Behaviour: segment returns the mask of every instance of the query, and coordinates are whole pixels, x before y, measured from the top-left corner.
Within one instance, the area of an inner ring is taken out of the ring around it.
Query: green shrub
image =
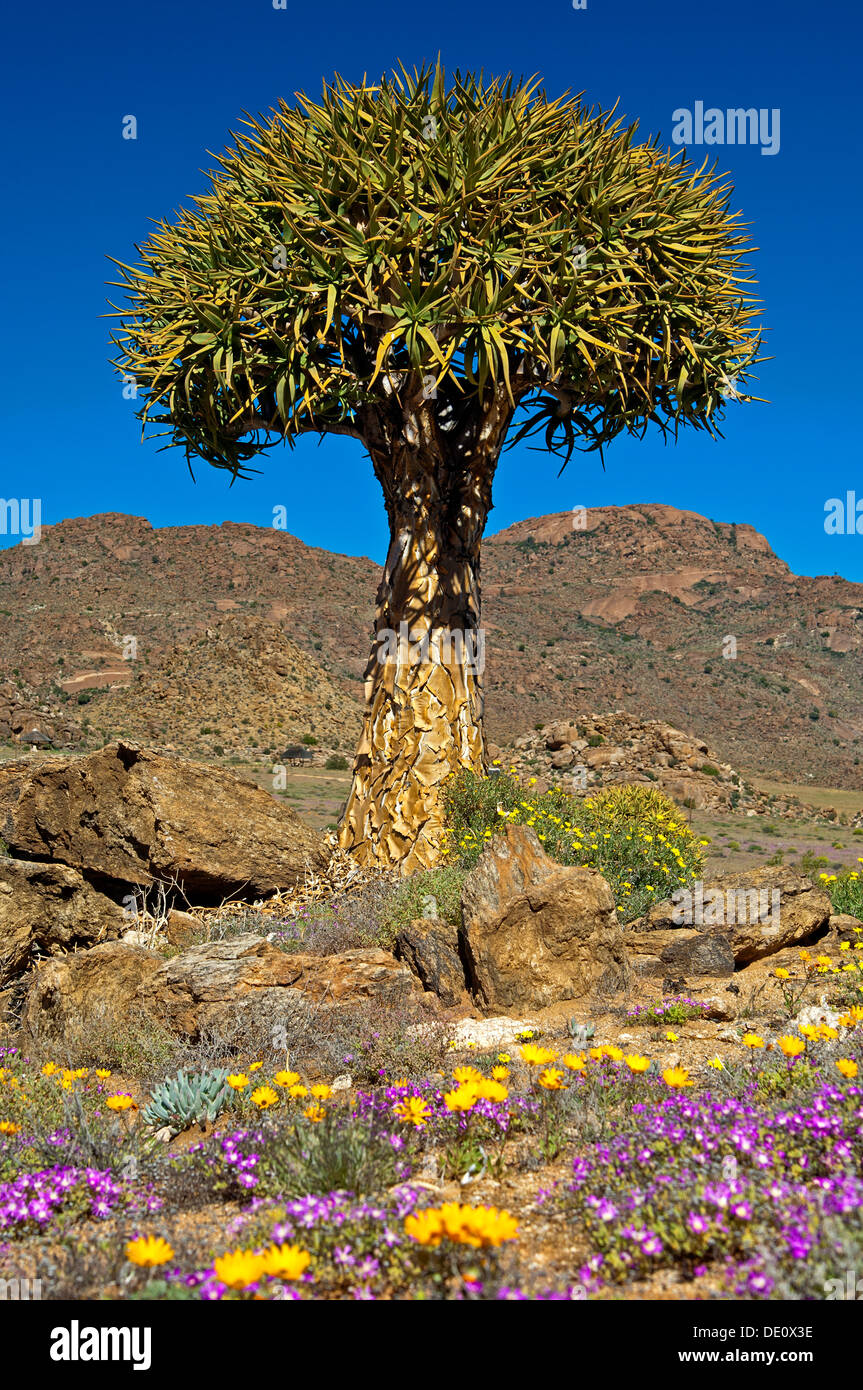
[[[701,874],[704,852],[672,802],[653,786],[629,785],[605,787],[587,798],[575,798],[558,786],[538,796],[522,786],[511,772],[490,780],[465,769],[450,780],[443,792],[448,836],[447,852],[462,868],[470,868],[478,859],[485,844],[507,823],[527,825],[534,828],[548,856],[563,864],[596,868],[608,880],[623,921],[629,921]]]
[[[413,920],[436,916],[454,926],[461,925],[461,891],[468,867],[458,862],[448,862],[435,869],[415,873],[404,878],[397,885],[392,895],[381,909],[377,936],[379,944],[385,948],[391,948],[399,931]]]
[[[337,754],[331,754],[326,760],[324,765],[326,770],[348,770],[348,761],[343,755]]]
[[[828,866],[829,860],[823,856],[816,856],[811,849],[807,849],[800,858],[798,867],[802,873],[812,878],[816,877],[820,871]]]
[[[863,921],[863,874],[856,869],[832,877],[821,873],[818,878],[830,896],[832,909],[835,914],[847,914]]]

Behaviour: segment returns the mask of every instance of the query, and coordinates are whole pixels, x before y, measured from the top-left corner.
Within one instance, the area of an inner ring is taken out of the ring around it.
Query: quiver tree
[[[440,783],[459,766],[480,767],[483,757],[479,561],[497,460],[516,410],[527,412],[512,441],[535,434],[566,462],[575,447],[598,451],[623,430],[642,435],[650,422],[673,435],[684,425],[713,432],[727,398],[739,399],[759,350],[741,226],[728,209],[729,187],[653,142],[634,144],[634,128],[569,98],[550,101],[536,85],[457,76],[448,88],[439,68],[356,87],[338,78],[317,104],[303,96],[245,127],[212,175],[212,190],[149,236],[135,268],[119,264],[132,306],[120,310],[119,369],[137,380],[144,422],[160,423],[187,454],[240,477],[263,450],[308,432],[346,434],[363,442],[383,491],[391,532],[367,674],[365,723],[340,839],[365,862],[399,863],[408,869],[433,863],[440,842]]]

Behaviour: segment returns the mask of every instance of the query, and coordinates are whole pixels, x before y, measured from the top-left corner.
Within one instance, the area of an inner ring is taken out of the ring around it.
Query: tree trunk
[[[467,443],[449,442],[422,410],[410,419],[390,449],[384,442],[369,442],[369,452],[383,489],[390,525],[390,542],[385,571],[378,591],[374,642],[366,673],[366,710],[352,787],[340,829],[340,845],[353,851],[360,863],[400,867],[404,873],[432,866],[439,858],[444,820],[439,792],[446,778],[460,768],[482,769],[484,634],[480,625],[480,542],[491,505],[491,484],[510,411],[497,400]]]

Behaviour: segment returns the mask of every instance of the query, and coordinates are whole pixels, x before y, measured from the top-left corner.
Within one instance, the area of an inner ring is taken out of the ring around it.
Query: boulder
[[[130,920],[119,906],[90,886],[76,870],[65,866],[0,858],[0,987],[23,972],[35,958],[54,955],[81,946],[90,946],[99,941],[115,939],[130,927]]]
[[[458,928],[438,919],[417,919],[401,930],[397,938],[395,955],[404,962],[419,980],[425,990],[436,994],[446,1006],[453,1007],[466,998],[465,971],[458,950]]]
[[[408,969],[379,948],[355,950],[327,957],[308,956],[283,952],[265,939],[251,935],[194,946],[167,961],[156,952],[121,943],[104,945],[48,963],[36,972],[25,1004],[24,1025],[48,1044],[62,1041],[64,1036],[91,1030],[95,1022],[116,1024],[133,1015],[145,1015],[169,1031],[195,1041],[203,1030],[216,1031],[237,1016],[237,1011],[253,1004],[272,1016],[274,1025],[304,1003],[337,1007],[371,998],[384,1006],[406,1000],[417,987]]]
[[[527,827],[507,825],[502,835],[491,841],[466,879],[462,894],[463,925],[460,936],[470,986],[485,1008],[500,1011],[516,1008],[539,1008],[562,1001],[613,993],[629,987],[629,964],[611,890],[601,875],[591,869],[559,866],[546,855],[534,830]]]
[[[181,948],[188,946],[202,930],[202,921],[194,915],[178,909],[171,909],[168,913],[164,928],[164,934],[167,941],[174,947]]]
[[[122,740],[84,758],[47,760],[35,766],[18,762],[0,768],[0,836],[17,856],[63,862],[95,879],[144,886],[158,881],[178,883],[190,901],[213,902],[231,896],[259,898],[296,884],[310,867],[321,868],[324,859],[320,837],[304,825],[293,811],[253,784],[221,769],[147,751]]]
[[[835,940],[840,942],[847,941],[853,946],[858,941],[863,942],[863,921],[849,914],[832,914],[829,919],[830,936]]]
[[[618,748],[606,746],[598,746],[585,751],[584,758],[587,767],[594,770],[616,764],[620,761],[620,754]]]
[[[658,782],[662,792],[680,805],[688,805],[695,809],[702,809],[710,806],[715,799],[717,789],[708,779],[684,774],[676,771],[660,772]]]
[[[551,758],[551,764],[554,769],[566,769],[573,765],[575,761],[575,752],[569,744],[553,752]]]
[[[118,941],[95,945],[87,950],[47,961],[35,971],[28,991],[22,1017],[22,1028],[43,1045],[74,1052],[76,1038],[97,1036],[101,1029],[110,1032],[127,1028],[139,993],[164,962],[156,951]]]
[[[728,939],[737,967],[770,955],[784,948],[812,941],[827,931],[830,915],[830,898],[824,890],[815,887],[810,879],[788,866],[764,866],[714,878],[701,884],[700,910],[698,905],[697,886],[692,890],[691,903],[676,904],[669,899],[654,905],[646,915],[627,930],[627,943],[633,931],[642,933],[683,931],[692,928],[703,935],[720,935]],[[687,920],[678,921],[683,907],[692,907]]]
[[[577,724],[571,721],[559,721],[554,723],[546,730],[545,746],[550,751],[557,751],[571,745],[580,738]]]
[[[630,954],[635,972],[643,976],[665,976],[670,969],[686,975],[728,976],[734,973],[735,961],[733,950],[726,936],[717,930],[702,931],[682,927],[672,930],[634,931],[627,929],[624,934],[626,947]]]

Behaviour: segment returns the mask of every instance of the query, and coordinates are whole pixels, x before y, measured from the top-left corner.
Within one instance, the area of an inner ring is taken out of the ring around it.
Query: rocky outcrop
[[[92,888],[76,870],[63,865],[26,862],[0,857],[0,987],[18,975],[36,959],[119,937],[130,926],[130,920],[119,906]]]
[[[635,972],[640,975],[664,978],[672,973],[701,976],[726,976],[734,973],[735,961],[733,950],[726,936],[717,931],[701,931],[683,927],[672,930],[635,931],[625,930],[625,941]]]
[[[35,971],[28,990],[22,1017],[23,1030],[43,1046],[68,1050],[71,1056],[78,1039],[128,1029],[131,1019],[145,1012],[136,1006],[139,993],[164,962],[157,952],[123,942],[109,942],[46,962]]]
[[[682,960],[689,953],[694,961],[703,959],[703,952],[715,949],[698,943],[720,938],[724,939],[738,968],[788,947],[811,941],[826,932],[830,918],[830,900],[828,894],[790,866],[767,866],[718,877],[694,886],[678,904],[669,899],[656,904],[645,917],[630,924],[625,935],[633,950],[648,949],[654,938],[658,949],[651,953],[663,959],[665,953],[676,951]],[[711,969],[697,973],[725,973]],[[695,962],[688,968],[695,973]]]
[[[36,972],[25,1003],[24,1026],[48,1046],[100,1026],[119,1026],[131,1016],[144,1016],[175,1034],[194,1040],[204,1031],[216,1031],[250,1004],[272,1015],[274,1025],[302,1003],[336,1008],[371,998],[383,1007],[405,1001],[417,988],[410,971],[379,948],[349,951],[327,957],[288,954],[260,937],[248,936],[195,946],[166,961],[157,952],[124,943],[111,943],[49,962]]]
[[[228,772],[175,757],[163,756],[120,741],[82,759],[50,759],[36,765],[19,762],[0,767],[0,835],[15,856],[56,861],[78,869],[96,881],[138,885],[176,881],[190,901],[213,902],[229,896],[262,897],[301,881],[308,867],[323,867],[321,840],[294,812],[252,784]]]
[[[407,965],[426,991],[434,993],[447,1006],[454,1006],[466,999],[466,987],[464,967],[458,952],[458,928],[438,919],[416,919],[400,931],[396,943],[396,955]]]
[[[626,782],[655,784],[677,803],[695,808],[728,808],[740,798],[739,778],[732,768],[711,755],[705,742],[659,720],[640,720],[620,710],[605,714],[586,714],[578,719],[557,720],[515,740],[513,756],[507,758],[522,775],[539,775],[572,789],[586,791],[595,786]]]
[[[613,994],[627,987],[631,973],[610,887],[600,875],[591,869],[559,866],[545,854],[535,832],[527,827],[508,825],[502,835],[491,841],[464,883],[462,898],[463,922],[461,945],[471,987],[484,1008],[500,1012],[508,1009],[537,1008],[566,1000],[582,1000],[598,994]]]

